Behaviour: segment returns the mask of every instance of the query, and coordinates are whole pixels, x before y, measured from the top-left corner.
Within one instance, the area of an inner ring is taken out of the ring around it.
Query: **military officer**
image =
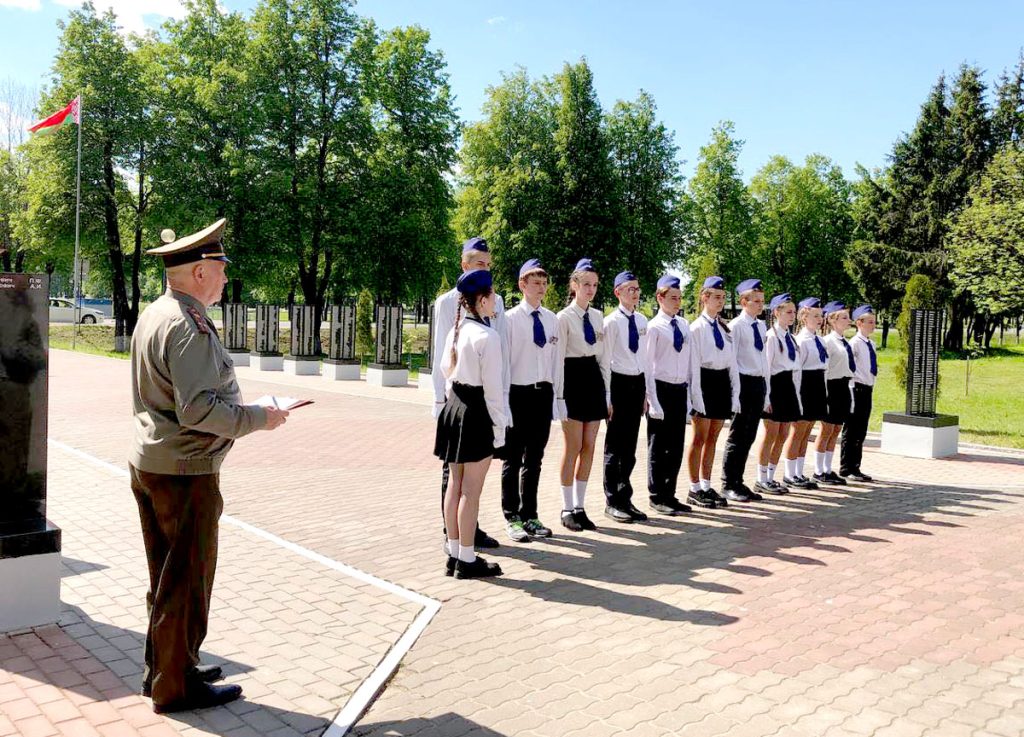
[[[219,300],[224,285],[227,260],[222,241],[226,221],[222,219],[201,231],[176,240],[172,231],[161,233],[165,244],[147,252],[162,257],[169,289],[141,314],[131,342],[132,386],[135,431],[130,457],[131,485],[138,503],[150,574],[150,590],[146,598],[151,612],[146,642],[143,693],[152,696],[154,711],[159,713],[215,706],[237,699],[242,693],[239,685],[212,685],[222,676],[218,666],[198,666],[198,652],[206,634],[217,554],[218,522],[223,503],[219,488],[219,468],[235,439],[260,429],[273,429],[286,422],[287,411],[243,405],[231,362],[205,309]]]

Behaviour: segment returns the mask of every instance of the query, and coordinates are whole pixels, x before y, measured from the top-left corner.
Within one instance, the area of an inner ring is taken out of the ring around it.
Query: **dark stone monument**
[[[402,331],[403,309],[400,304],[382,304],[377,306],[376,337],[376,361],[368,366],[367,382],[383,386],[405,386],[408,381],[408,370],[402,363]]]
[[[279,348],[279,305],[255,305],[255,314],[256,328],[254,349],[251,354],[253,364],[260,370],[277,371],[283,370],[283,358]]]
[[[355,347],[356,325],[356,308],[354,300],[346,300],[329,308],[330,324],[328,356],[323,362],[322,375],[333,380],[360,380],[360,361],[356,356]]]
[[[883,413],[882,438],[882,451],[895,454],[931,458],[955,455],[958,449],[958,416],[936,414],[936,406],[939,372],[939,354],[942,346],[943,326],[943,311],[934,309],[916,309],[911,312],[909,336],[903,336],[908,342],[906,412],[887,412]]]
[[[59,594],[61,531],[46,519],[48,315],[48,278],[46,274],[0,273],[0,593],[0,633],[57,621],[59,614]]]
[[[432,367],[434,348],[434,304],[431,302],[426,312],[428,331],[424,365],[419,370],[418,388],[433,393]]]
[[[239,303],[228,303],[224,305],[223,316],[223,322],[224,344],[235,366],[249,366],[249,357],[247,327],[247,308],[245,304]]]
[[[320,373],[320,357],[318,349],[315,323],[316,309],[314,305],[292,305],[289,314],[291,326],[289,347],[289,352],[284,358],[284,366],[287,371],[295,375],[315,375]]]

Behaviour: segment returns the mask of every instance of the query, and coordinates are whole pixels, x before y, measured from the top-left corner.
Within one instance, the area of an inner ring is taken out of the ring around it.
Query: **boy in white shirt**
[[[849,478],[859,482],[869,482],[873,479],[861,471],[863,448],[872,407],[872,394],[878,371],[877,356],[871,337],[876,325],[876,318],[871,305],[863,304],[853,310],[852,317],[857,326],[857,334],[849,341],[856,366],[852,380],[853,396],[853,406],[851,414],[842,431],[841,442],[840,476]]]

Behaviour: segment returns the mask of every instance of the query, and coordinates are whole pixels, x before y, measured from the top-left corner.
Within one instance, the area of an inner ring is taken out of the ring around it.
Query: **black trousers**
[[[513,424],[506,432],[506,442],[502,452],[503,463],[501,478],[503,512],[507,521],[516,516],[523,521],[538,518],[537,506],[538,488],[543,456],[549,438],[552,419],[553,387],[549,382],[526,386],[512,384],[510,388],[509,401]]]
[[[150,684],[154,704],[165,705],[185,697],[199,659],[199,649],[207,633],[210,604],[218,551],[218,522],[223,506],[218,474],[187,476],[156,474],[141,471],[132,466],[130,470],[132,488],[138,505],[149,571],[150,588],[147,597],[149,620],[145,648],[144,683]]]
[[[866,437],[872,406],[872,399],[873,387],[855,382],[853,386],[854,398],[854,406],[851,414],[842,429],[841,442],[841,457],[840,472],[845,475],[860,473],[863,453],[863,445]]]
[[[630,481],[630,476],[636,464],[636,449],[646,393],[644,375],[630,376],[611,372],[611,392],[612,416],[607,425],[604,452],[604,486],[606,501],[609,506],[623,508],[631,503],[633,491]]]
[[[740,374],[740,412],[733,415],[727,440],[723,461],[722,481],[725,489],[737,488],[742,484],[744,469],[762,417],[766,392],[766,383],[763,377]]]
[[[660,381],[655,381],[657,396],[664,413],[664,418],[659,420],[647,417],[648,457],[648,487],[651,504],[675,499],[678,475],[681,467],[685,440],[687,401],[687,384],[673,384]]]

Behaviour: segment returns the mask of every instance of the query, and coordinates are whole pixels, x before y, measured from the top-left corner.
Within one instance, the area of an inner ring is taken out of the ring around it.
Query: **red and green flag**
[[[73,99],[66,107],[29,127],[28,131],[32,133],[43,133],[50,132],[68,123],[80,124],[80,96]]]

